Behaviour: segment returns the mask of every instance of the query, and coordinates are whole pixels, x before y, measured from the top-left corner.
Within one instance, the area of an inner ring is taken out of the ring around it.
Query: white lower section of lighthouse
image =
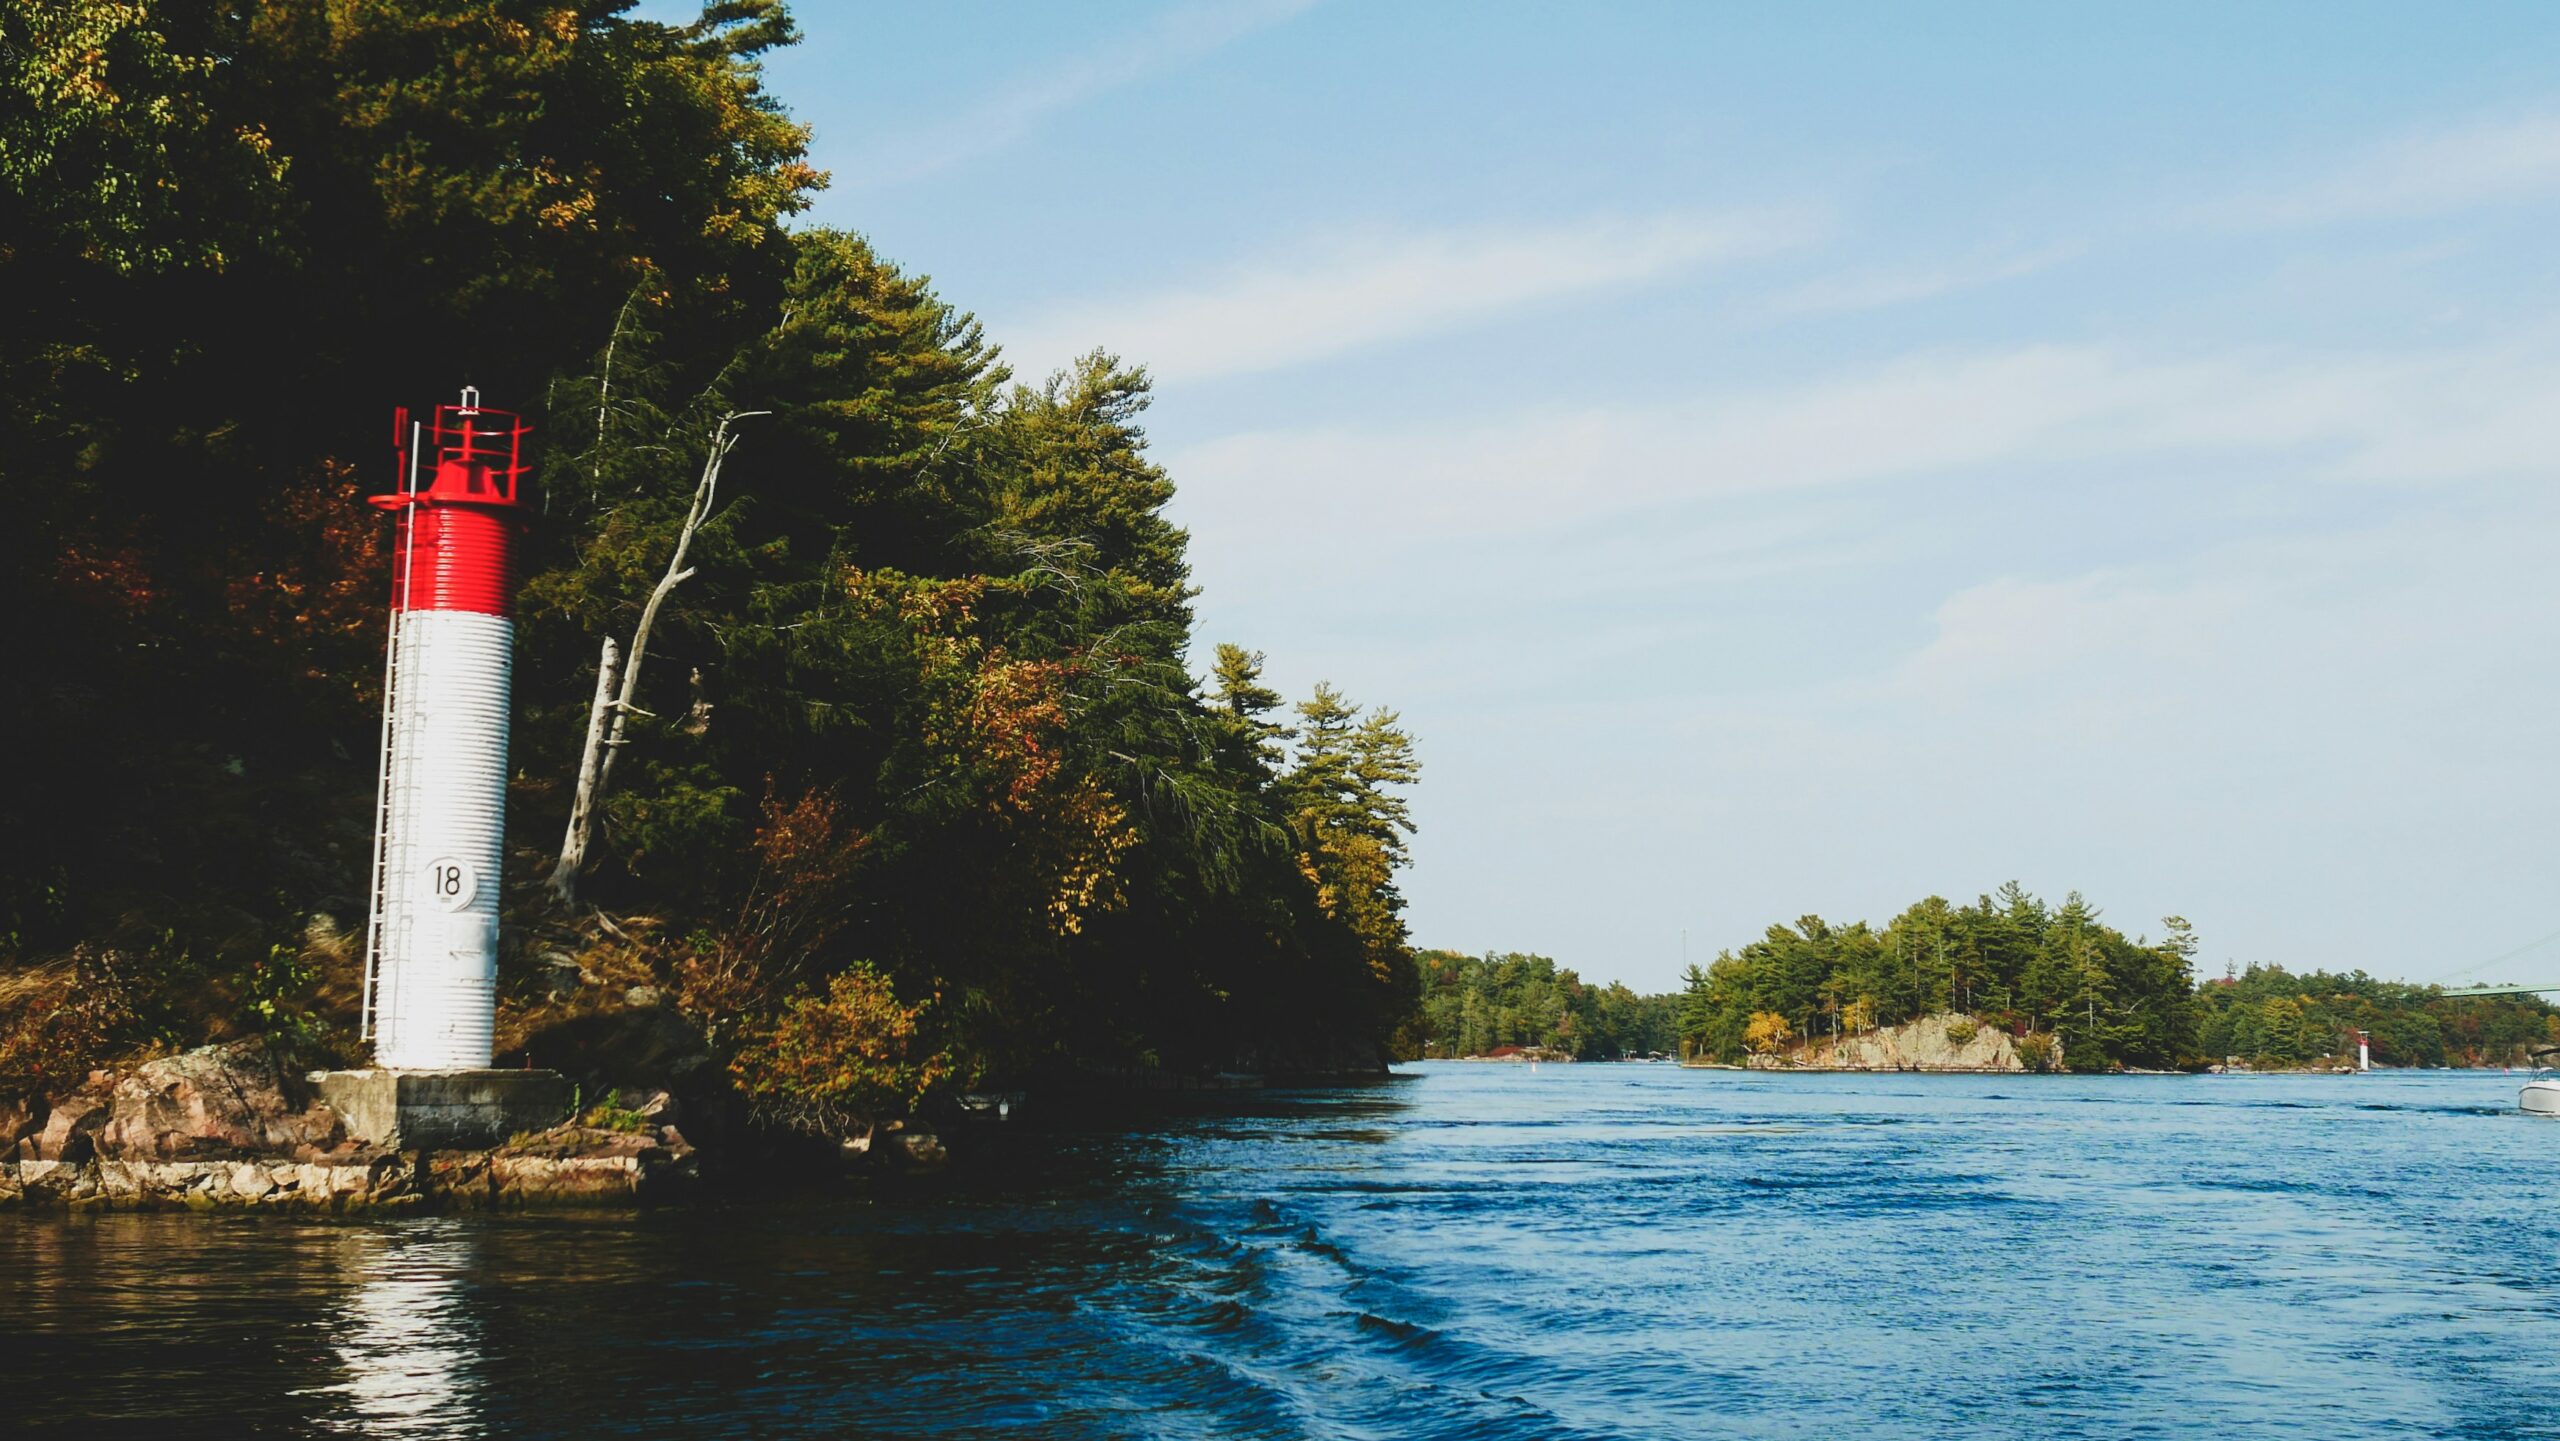
[[[376,983],[376,1056],[379,1066],[399,1070],[484,1068],[491,1064],[494,1044],[495,987],[514,624],[505,618],[464,611],[411,610],[399,615],[384,810],[380,968]]]

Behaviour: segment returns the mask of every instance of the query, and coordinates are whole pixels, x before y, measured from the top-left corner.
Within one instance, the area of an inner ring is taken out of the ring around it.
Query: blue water
[[[1148,1116],[1026,1133],[933,1182],[622,1217],[447,1219],[361,1225],[182,1216],[0,1217],[0,1432],[100,1435],[217,1425],[226,1433],[467,1436],[1818,1437],[2560,1437],[2560,1126],[2514,1113],[2514,1080],[2487,1073],[2284,1078],[1775,1077],[1645,1066],[1442,1065],[1375,1087],[1210,1099]]]

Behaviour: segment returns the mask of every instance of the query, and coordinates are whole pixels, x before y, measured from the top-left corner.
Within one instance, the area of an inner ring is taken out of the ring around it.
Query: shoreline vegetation
[[[1420,761],[1396,714],[1319,684],[1294,699],[1264,684],[1262,653],[1195,634],[1189,544],[1142,424],[1152,393],[1143,365],[1094,350],[1051,375],[1017,375],[971,314],[856,233],[804,219],[825,181],[762,64],[798,36],[780,0],[719,0],[688,23],[504,0],[387,7],[280,0],[250,7],[28,6],[0,23],[0,377],[20,417],[0,478],[23,503],[0,539],[0,600],[18,617],[0,723],[11,754],[42,758],[0,793],[0,829],[20,844],[0,883],[0,1156],[40,1146],[51,1115],[155,1059],[246,1043],[282,1075],[365,1064],[358,1031],[390,563],[387,523],[364,497],[389,488],[391,408],[449,401],[465,383],[534,424],[516,639],[496,1064],[558,1069],[592,1095],[668,1093],[704,1154],[834,1154],[886,1126],[950,1115],[974,1095],[1119,1077],[1160,1089],[1236,1075],[1378,1075],[1404,1043],[1419,991],[1399,891]]]
[[[2013,883],[1964,907],[1931,896],[1879,927],[1807,916],[1688,971],[1682,992],[1641,997],[1622,985],[1595,986],[1543,956],[1422,952],[1421,1057],[1466,1058],[1511,1045],[1594,1061],[1667,1054],[1694,1066],[1765,1070],[2159,1073],[2223,1069],[2234,1073],[2315,1072],[2354,1067],[2360,1031],[2377,1067],[2490,1068],[2526,1066],[2531,1048],[2560,1043],[2560,1009],[2537,997],[2447,998],[2438,987],[2258,964],[2199,981],[2192,973],[2196,934],[2183,918],[2164,919],[2159,940],[2124,935],[2076,892],[2054,907]]]

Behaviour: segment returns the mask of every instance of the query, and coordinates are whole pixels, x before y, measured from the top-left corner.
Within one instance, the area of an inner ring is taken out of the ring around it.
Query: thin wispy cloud
[[[1826,683],[1691,699],[1669,753],[1702,756],[1688,794],[1715,796],[1746,817],[1802,806],[1825,817],[1823,829],[1783,840],[1796,855],[1733,854],[1731,864],[1770,867],[1770,883],[1848,848],[1844,877],[1872,869],[1955,878],[2028,871],[2065,877],[2138,856],[2111,897],[2137,918],[2175,908],[2228,940],[2271,892],[2318,896],[2406,887],[2529,886],[2549,853],[2503,841],[2509,825],[2531,826],[2551,806],[2556,776],[2543,751],[2553,686],[2535,667],[2507,663],[2560,645],[2560,603],[2545,583],[2553,509],[2533,498],[2502,514],[2441,514],[2334,532],[2239,539],[2186,558],[2136,561],[2060,576],[1995,575],[1953,590],[1933,610],[1928,637],[1896,661]],[[2278,955],[2352,952],[2359,912],[2304,932],[2293,920],[2263,933]],[[1941,832],[1906,819],[1959,790],[1971,824]],[[2417,950],[2401,961],[2424,972],[2454,959]],[[2072,807],[2107,817],[2094,831],[2065,818]],[[2424,844],[2395,855],[2391,839],[2410,833]]]
[[[2476,121],[2467,125],[2404,135],[2304,183],[2271,186],[2260,193],[2230,198],[2205,208],[2202,218],[2212,224],[2250,228],[2304,226],[2347,221],[2412,217],[2560,193],[2560,113],[2544,113]]]
[[[1670,405],[1546,411],[1493,421],[1248,431],[1185,448],[1171,459],[1185,479],[1186,507],[1206,526],[1231,511],[1259,526],[1360,514],[1386,533],[1444,537],[1508,532],[1672,502],[2035,463],[2081,465],[2168,454],[2292,455],[2308,474],[2346,483],[2422,485],[2543,470],[2560,451],[2560,367],[2532,345],[2490,346],[2433,354],[2305,354],[2260,350],[2161,358],[2104,348],[2039,345],[2000,351],[1919,354],[1879,367],[1772,389],[1721,391]]]
[[[1841,707],[1899,716],[1958,713],[1972,729],[2004,728],[1990,713],[2006,712],[2015,745],[2037,730],[2085,739],[2116,721],[2161,740],[2168,729],[2206,750],[2295,752],[2307,738],[2386,719],[2390,728],[2450,734],[2494,728],[2527,740],[2540,733],[2539,709],[2510,704],[2522,684],[2547,691],[2550,683],[2483,660],[2501,655],[2544,655],[2560,638],[2560,594],[2536,581],[2547,570],[2549,502],[2532,497],[2498,514],[2437,513],[2377,526],[2230,541],[2190,558],[2119,564],[2064,577],[1994,576],[1950,594],[1934,612],[1932,638],[1887,672],[1840,687]],[[2233,733],[2232,713],[2282,717],[2284,722],[2252,735]],[[2331,754],[2340,767],[2365,765],[2362,754]]]
[[[1855,270],[1820,277],[1777,293],[1766,303],[1769,312],[1780,315],[1842,313],[1872,310],[1919,302],[2044,271],[2078,253],[2077,247],[2055,247],[2035,252],[1968,264]]]
[[[888,136],[836,167],[839,185],[857,189],[912,182],[1014,143],[1056,115],[1099,96],[1201,58],[1253,34],[1289,20],[1314,7],[1318,0],[1230,0],[1226,3],[1185,5],[1165,12],[1140,29],[1066,61],[1044,73],[1022,77],[969,110],[926,130]]]
[[[1037,375],[1097,346],[1144,363],[1161,376],[1192,380],[1282,369],[1371,346],[1449,330],[1544,301],[1654,281],[1706,267],[1770,254],[1808,241],[1817,227],[1805,216],[1771,211],[1731,213],[1680,212],[1633,219],[1599,217],[1568,225],[1346,235],[1293,247],[1289,258],[1249,265],[1173,290],[1066,303],[1000,333],[1022,374]]]

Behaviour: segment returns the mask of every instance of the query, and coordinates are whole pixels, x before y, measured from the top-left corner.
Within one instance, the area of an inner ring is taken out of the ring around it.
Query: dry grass
[[[497,1024],[496,1049],[501,1055],[521,1050],[530,1037],[550,1027],[589,1014],[625,1009],[629,991],[642,986],[667,992],[670,948],[657,936],[662,923],[653,917],[618,917],[608,921],[592,915],[573,925],[548,928],[530,937],[504,967]],[[562,959],[578,967],[579,984],[566,995],[554,1000],[545,984],[544,971],[558,969]]]
[[[362,932],[342,930],[333,916],[316,912],[308,918],[299,947],[301,961],[316,979],[311,1005],[316,1013],[337,1025],[351,1027],[359,1022],[363,971]]]
[[[21,963],[0,969],[0,1013],[11,1012],[39,996],[58,993],[75,979],[75,968],[68,959],[59,958],[45,961]]]

